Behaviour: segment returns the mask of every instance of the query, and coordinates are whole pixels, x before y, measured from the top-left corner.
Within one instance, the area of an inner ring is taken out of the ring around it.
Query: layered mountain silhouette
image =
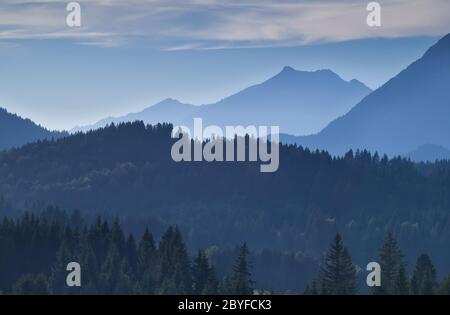
[[[94,130],[113,123],[116,124],[123,122],[142,121],[147,124],[155,124],[161,122],[171,122],[174,124],[178,124],[186,118],[192,116],[200,107],[188,104],[184,104],[176,100],[168,98],[154,105],[147,108],[140,112],[127,114],[127,115],[119,117],[110,117],[103,119],[92,125],[80,127],[76,127],[71,130],[71,132]]]
[[[75,128],[71,131],[83,131],[103,127],[110,123],[115,123],[138,120],[153,124],[159,122],[170,122],[176,125],[182,124],[191,127],[195,117],[203,118],[204,125],[217,125],[221,126],[232,125],[264,125],[268,126],[275,125],[280,126],[281,131],[297,135],[311,134],[320,130],[333,120],[349,111],[354,105],[371,92],[369,88],[357,80],[346,81],[330,70],[319,70],[314,72],[298,71],[286,66],[281,72],[263,83],[255,85],[213,104],[198,106],[184,104],[172,99],[168,99],[148,108],[141,112],[131,114],[121,117],[104,119],[91,126]]]
[[[347,114],[333,121],[323,130],[316,135],[301,137],[282,136],[282,140],[286,142],[294,142],[311,148],[325,149],[335,154],[342,154],[350,149],[365,149],[390,154],[405,154],[412,151],[425,144],[430,143],[448,148],[450,147],[450,34],[444,37],[426,52],[423,57],[412,64],[381,87],[366,97]]]
[[[15,114],[8,113],[6,109],[0,108],[0,150],[7,149],[14,147],[19,147],[25,144],[39,140],[46,139],[59,138],[68,134],[63,132],[50,131],[36,124],[28,119],[24,119]]]
[[[369,88],[357,80],[346,81],[330,70],[320,70],[313,72],[297,71],[290,67],[285,67],[280,73],[261,84],[250,87],[215,104],[203,107],[195,113],[196,117],[201,117],[206,125],[217,125],[221,126],[232,125],[250,125],[279,126],[282,132],[299,135],[311,134],[320,130],[328,124],[333,119],[342,115],[352,108],[356,103],[371,92]]]

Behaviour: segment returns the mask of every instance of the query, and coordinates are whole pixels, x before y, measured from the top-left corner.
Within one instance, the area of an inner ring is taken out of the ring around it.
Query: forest
[[[420,254],[410,275],[407,271],[402,252],[393,234],[388,233],[380,247],[378,260],[382,269],[381,286],[371,288],[367,291],[358,292],[358,278],[362,274],[356,268],[341,236],[336,234],[316,271],[317,275],[302,291],[293,292],[263,288],[254,277],[254,269],[268,261],[254,261],[246,242],[238,246],[226,273],[218,273],[213,263],[214,251],[199,249],[191,256],[178,227],[169,227],[158,241],[147,228],[139,240],[131,234],[126,234],[117,218],[111,224],[99,217],[91,224],[83,223],[79,216],[73,215],[67,222],[26,213],[17,219],[9,219],[5,217],[0,225],[0,252],[9,254],[0,256],[0,290],[2,294],[180,294],[211,295],[216,294],[237,295],[302,293],[311,295],[389,294],[414,295],[433,294],[450,294],[450,274],[439,282],[436,270],[430,257],[426,254]],[[78,262],[81,267],[80,286],[70,287],[66,285],[66,265],[71,262]]]
[[[261,289],[298,292],[312,279],[331,239],[339,233],[345,241],[356,269],[364,268],[369,261],[377,261],[379,246],[389,231],[394,234],[403,253],[407,272],[412,273],[418,256],[427,252],[436,267],[437,279],[442,279],[450,270],[450,163],[446,161],[424,164],[419,164],[400,157],[389,157],[366,151],[350,151],[340,158],[323,151],[313,151],[294,145],[280,145],[280,162],[278,171],[273,173],[260,173],[260,162],[174,162],[170,155],[172,143],[177,140],[171,138],[172,126],[168,124],[144,125],[141,121],[110,126],[86,133],[80,133],[59,139],[40,141],[0,153],[0,215],[18,220],[26,211],[38,215],[50,207],[79,212],[88,224],[94,224],[98,215],[111,222],[117,217],[126,232],[141,238],[147,226],[155,239],[160,239],[170,226],[178,226],[188,250],[202,248],[214,251],[211,260],[220,276],[227,273],[236,255],[236,247],[246,242],[255,258],[254,275]]]

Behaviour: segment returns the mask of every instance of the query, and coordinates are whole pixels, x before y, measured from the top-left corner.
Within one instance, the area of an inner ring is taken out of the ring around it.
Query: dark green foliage
[[[197,287],[201,294],[216,294],[218,285],[214,271],[203,254],[195,260],[194,270],[191,270],[191,263],[179,229],[169,227],[156,248],[152,234],[146,230],[139,242],[138,249],[132,235],[126,239],[119,221],[115,220],[110,227],[107,222],[98,218],[93,225],[80,224],[76,229],[55,221],[50,224],[44,219],[25,214],[22,218],[15,220],[5,218],[0,225],[0,253],[8,253],[8,255],[0,255],[0,292],[6,293],[29,294],[152,294],[156,293],[179,294],[191,294]],[[68,273],[66,269],[69,262],[79,262],[81,267],[81,287],[69,287],[65,284]],[[193,277],[196,281],[196,287],[192,281]]]
[[[214,270],[207,258],[205,252],[200,249],[193,263],[193,293],[198,295],[207,294],[218,294],[218,281]]]
[[[374,291],[377,294],[382,294],[386,295],[397,294],[397,289],[403,291],[398,294],[405,294],[404,290],[408,290],[404,283],[406,275],[405,267],[402,260],[403,256],[398,246],[397,242],[392,233],[389,232],[386,237],[379,251],[379,255],[381,270],[381,287],[376,287]],[[402,274],[399,274],[401,268]]]
[[[140,242],[138,247],[136,256],[137,270],[138,274],[142,275],[142,278],[138,279],[139,290],[148,294],[155,293],[157,286],[159,274],[159,260],[157,251],[153,237],[147,229],[146,229]]]
[[[41,208],[33,205],[38,201],[70,209],[79,209],[83,213],[108,213],[113,217],[119,213],[121,217],[134,216],[155,222],[151,228],[157,238],[166,227],[163,222],[178,224],[182,230],[189,229],[185,241],[190,248],[231,247],[245,239],[258,252],[266,248],[283,252],[306,252],[318,258],[332,236],[338,231],[345,237],[347,247],[353,254],[353,260],[361,264],[372,259],[387,229],[393,231],[402,247],[406,262],[412,262],[423,251],[433,256],[436,267],[446,273],[450,272],[450,240],[447,236],[450,232],[450,161],[431,164],[415,164],[404,159],[383,157],[364,151],[351,152],[342,157],[333,157],[325,152],[309,150],[301,147],[284,145],[280,147],[280,169],[274,173],[260,173],[260,162],[194,163],[175,163],[170,156],[172,142],[170,125],[145,126],[141,121],[111,126],[84,134],[77,134],[55,141],[42,141],[0,154],[0,192],[8,209]],[[103,258],[108,248],[101,240],[92,249]]]
[[[169,227],[161,238],[157,247],[151,233],[146,229],[137,245],[132,234],[126,238],[121,226],[117,220],[111,225],[99,218],[92,224],[80,223],[77,228],[73,228],[64,223],[52,222],[26,213],[20,218],[15,220],[4,218],[0,225],[0,253],[8,252],[8,255],[0,255],[0,289],[2,293],[33,294],[214,294],[252,294],[256,292],[267,292],[261,289],[270,288],[271,282],[262,282],[255,285],[252,278],[254,269],[248,261],[257,261],[260,272],[273,273],[273,277],[283,276],[282,270],[289,271],[289,264],[294,262],[291,254],[283,255],[273,252],[264,252],[258,255],[250,254],[246,242],[236,251],[229,252],[210,247],[207,251],[199,250],[191,262],[179,229],[175,227]],[[304,289],[304,294],[356,294],[355,281],[355,269],[349,254],[343,244],[341,237],[337,234],[328,251],[318,277]],[[422,255],[418,258],[410,284],[404,264],[400,263],[397,273],[394,278],[392,294],[408,294],[410,290],[415,294],[450,294],[450,277],[444,278],[439,286],[436,280],[436,271],[428,255]],[[67,264],[72,261],[79,262],[82,269],[81,288],[66,286]],[[400,251],[390,235],[382,247],[382,252],[400,253]],[[315,273],[314,269],[309,264],[294,264],[300,273],[310,270]],[[220,264],[222,281],[218,283],[214,264]],[[285,290],[279,293],[296,293]],[[227,267],[223,269],[222,260]],[[396,248],[389,251],[385,248]]]
[[[409,287],[409,283],[408,276],[406,272],[405,267],[402,263],[398,270],[398,271],[394,284],[394,293],[397,295],[408,295],[410,290]]]
[[[322,289],[325,294],[336,295],[347,295],[356,293],[356,271],[349,254],[346,248],[344,247],[341,236],[337,234],[329,248],[323,263],[319,279]]]
[[[160,293],[165,294],[174,294],[178,293],[187,294],[192,294],[192,278],[190,270],[191,267],[188,255],[178,227],[174,228],[170,227],[163,236],[160,242],[159,247],[160,262],[159,266],[160,274]]]
[[[251,275],[250,269],[251,267],[248,260],[249,255],[249,251],[246,242],[239,248],[239,252],[234,265],[232,274],[226,278],[225,283],[224,289],[226,294],[247,295],[253,294],[253,281]]]
[[[430,295],[436,293],[437,284],[436,277],[436,271],[430,258],[427,254],[423,254],[418,257],[413,273],[411,281],[411,290],[413,294],[420,295]]]

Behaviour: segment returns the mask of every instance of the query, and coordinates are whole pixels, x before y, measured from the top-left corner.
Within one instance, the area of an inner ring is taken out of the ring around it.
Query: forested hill
[[[7,149],[14,147],[20,147],[21,145],[42,139],[47,139],[58,138],[69,135],[65,132],[50,131],[36,124],[28,119],[24,119],[17,115],[9,113],[4,109],[0,107],[0,150]]]
[[[0,154],[0,191],[6,204],[11,204],[18,209],[27,209],[37,202],[93,213],[108,212],[122,216],[137,215],[155,219],[162,224],[179,224],[186,236],[186,240],[193,248],[214,245],[224,246],[240,244],[245,239],[254,250],[265,248],[299,251],[319,256],[335,233],[341,232],[357,263],[364,265],[378,254],[376,249],[388,230],[395,233],[409,262],[423,252],[430,253],[441,272],[449,271],[450,253],[450,164],[446,162],[431,165],[418,165],[403,159],[390,159],[365,152],[350,152],[341,158],[334,158],[325,152],[313,152],[296,146],[280,146],[280,169],[274,173],[260,173],[260,162],[173,162],[170,155],[171,144],[176,140],[170,139],[171,125],[146,126],[141,122],[111,126],[85,134],[81,133],[57,140],[45,140]]]

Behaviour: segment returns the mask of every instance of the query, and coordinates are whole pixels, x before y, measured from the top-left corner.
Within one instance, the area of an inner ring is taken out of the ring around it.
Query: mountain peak
[[[163,100],[156,104],[156,105],[159,104],[168,104],[166,103],[174,104],[172,103],[180,104],[181,102],[175,99],[171,98],[167,98]]]
[[[313,71],[305,71],[297,70],[289,66],[285,66],[282,70],[278,75],[284,77],[284,76],[301,75],[311,75],[313,74],[326,76],[333,77],[341,79],[339,75],[329,69],[321,69]]]
[[[298,71],[293,68],[289,66],[285,66],[280,73],[291,73],[296,72]]]

